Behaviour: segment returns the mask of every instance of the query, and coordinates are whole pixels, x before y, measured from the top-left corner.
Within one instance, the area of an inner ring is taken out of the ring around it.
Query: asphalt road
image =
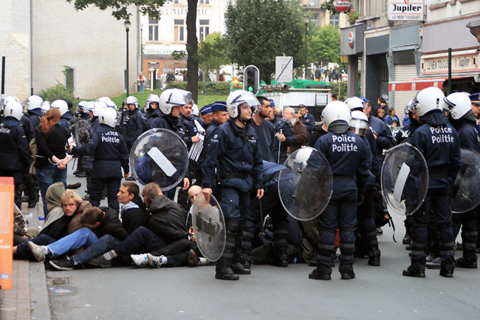
[[[53,319],[274,319],[476,319],[480,314],[478,299],[480,292],[480,270],[455,269],[454,277],[449,279],[439,276],[439,270],[427,270],[425,279],[403,277],[400,272],[409,265],[408,253],[402,244],[392,242],[392,228],[384,227],[384,235],[379,236],[382,258],[380,267],[368,267],[366,258],[355,262],[356,279],[347,281],[339,279],[338,266],[334,268],[331,281],[309,280],[308,275],[313,268],[303,264],[292,264],[287,269],[270,266],[253,266],[251,275],[241,276],[240,281],[221,281],[214,278],[214,266],[153,269],[148,268],[120,267],[108,269],[91,269],[68,271],[47,271],[48,283]],[[395,216],[397,240],[401,240],[404,234],[403,217]],[[68,183],[86,180],[73,178],[69,169]],[[84,184],[78,193],[83,196]]]

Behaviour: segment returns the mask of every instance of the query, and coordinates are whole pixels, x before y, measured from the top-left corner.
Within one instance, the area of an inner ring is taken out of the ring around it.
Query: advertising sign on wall
[[[407,21],[411,20],[416,21],[416,20],[420,21],[423,20],[423,0],[388,0],[388,20],[399,21]]]

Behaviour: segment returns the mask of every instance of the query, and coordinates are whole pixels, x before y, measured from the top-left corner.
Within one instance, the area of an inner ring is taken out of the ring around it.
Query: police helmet
[[[36,95],[33,95],[29,97],[26,102],[27,108],[27,110],[32,110],[40,108],[43,101],[43,100],[40,96]]]
[[[154,94],[151,94],[148,98],[146,102],[146,108],[147,110],[150,109],[150,104],[153,103],[157,103],[158,107],[157,105],[158,108],[160,104],[160,99],[158,95]]]
[[[52,102],[51,107],[54,108],[59,109],[61,116],[63,116],[67,111],[68,113],[68,105],[66,101],[59,99]]]
[[[10,101],[5,107],[4,112],[4,116],[7,117],[13,117],[17,119],[17,120],[21,120],[23,111],[23,107],[22,106],[19,102],[15,101]]]
[[[415,111],[416,110],[415,107],[415,99],[411,99],[407,104],[405,108],[405,115],[409,115],[408,114]]]
[[[48,110],[49,110],[51,106],[50,107],[50,102],[48,101],[43,101],[41,104],[41,109],[43,114],[46,114]]]
[[[304,146],[297,150],[295,155],[294,162],[297,168],[305,169],[307,167],[308,161],[310,158],[314,149],[310,147],[306,147]]]
[[[419,116],[423,116],[429,112],[433,110],[437,110],[443,111],[445,104],[444,100],[445,96],[441,89],[434,87],[428,87],[418,92],[415,98],[415,108],[418,112]]]
[[[198,116],[199,116],[199,110],[198,105],[194,103],[192,107],[192,114]]]
[[[129,96],[125,99],[124,103],[126,106],[127,104],[127,106],[132,104],[136,106],[134,107],[138,109],[138,107],[139,107],[137,98],[134,96]]]
[[[449,111],[453,119],[458,120],[465,116],[468,112],[472,110],[471,101],[468,94],[461,92],[456,92],[451,94],[444,98],[444,102],[445,101],[449,109]]]
[[[160,100],[159,105],[161,111],[166,115],[171,114],[172,108],[175,107],[181,107],[188,103],[189,98],[187,94],[185,94],[185,90],[173,89],[168,89],[163,91],[159,99]],[[191,98],[190,101],[191,103]]]
[[[240,114],[239,106],[246,103],[252,108],[252,114],[256,112],[260,104],[252,92],[243,90],[238,90],[230,93],[227,99],[227,108],[229,115],[229,117],[233,119],[237,118]]]
[[[354,134],[360,135],[360,130],[364,129],[362,136],[365,136],[369,127],[369,122],[368,118],[363,112],[358,110],[355,110],[351,112],[350,128],[354,128],[355,130]]]
[[[345,102],[345,103],[351,111],[355,110],[359,110],[363,111],[367,106],[365,102],[360,98],[356,97],[349,97]]]
[[[333,101],[329,103],[324,109],[321,117],[322,121],[329,130],[337,134],[341,134],[346,132],[349,128],[351,118],[351,114],[349,109],[347,105],[343,102],[339,101]]]
[[[0,105],[2,111],[9,103],[14,102],[19,102],[18,98],[14,96],[7,96],[4,100],[4,101],[3,105]]]
[[[117,121],[117,114],[116,110],[112,108],[106,107],[101,110],[98,119],[99,119],[99,123],[108,125],[109,126],[113,128],[115,128]]]
[[[117,109],[117,107],[116,105],[111,98],[107,97],[102,97],[95,100],[98,102],[103,102],[108,107]],[[138,104],[138,101],[137,102]]]
[[[99,101],[95,101],[93,104],[93,105],[90,110],[95,118],[99,116],[102,109],[107,108],[107,105],[103,102]]]

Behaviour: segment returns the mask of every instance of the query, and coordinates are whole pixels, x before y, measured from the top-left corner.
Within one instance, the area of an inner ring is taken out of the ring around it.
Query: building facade
[[[404,109],[409,100],[413,98],[418,91],[429,86],[435,86],[447,90],[448,66],[448,48],[452,49],[452,91],[480,92],[480,74],[479,55],[480,43],[471,33],[467,25],[480,20],[480,0],[470,0],[447,1],[439,0],[413,0],[405,2],[411,12],[407,15],[403,14],[395,14],[394,2],[386,0],[352,1],[354,8],[358,8],[360,15],[356,25],[342,29],[341,54],[348,56],[351,73],[349,71],[349,94],[353,95],[356,83],[350,75],[361,71],[361,94],[369,99],[375,107],[378,96],[386,98],[390,107],[395,107],[397,115],[403,115]],[[361,52],[352,50],[352,43],[363,42],[364,46]],[[359,32],[355,33],[355,29],[364,29],[364,33]],[[358,68],[354,67],[357,62]]]
[[[0,33],[0,44],[2,55],[6,57],[5,80],[5,95],[16,95],[22,101],[31,94],[59,84],[66,85],[66,72],[72,81],[74,96],[84,99],[93,99],[103,96],[117,96],[125,92],[126,48],[126,33],[124,21],[117,21],[108,10],[102,11],[93,7],[80,11],[76,11],[73,4],[63,0],[4,0],[0,12],[0,26],[5,32]],[[131,24],[129,34],[129,90],[133,93],[138,74],[141,48],[139,40],[140,32],[139,15],[134,5],[129,10]]]

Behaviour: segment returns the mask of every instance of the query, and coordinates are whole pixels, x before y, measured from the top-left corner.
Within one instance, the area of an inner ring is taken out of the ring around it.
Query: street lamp
[[[129,30],[131,26],[131,22],[127,19],[128,20],[125,20],[124,24],[126,31],[126,95],[128,98],[129,94]]]
[[[305,25],[305,52],[306,56],[305,67],[305,76],[306,80],[308,79],[307,74],[307,60],[308,56],[307,45],[308,27],[309,21],[310,21],[310,17],[305,13],[303,16],[303,20]]]

